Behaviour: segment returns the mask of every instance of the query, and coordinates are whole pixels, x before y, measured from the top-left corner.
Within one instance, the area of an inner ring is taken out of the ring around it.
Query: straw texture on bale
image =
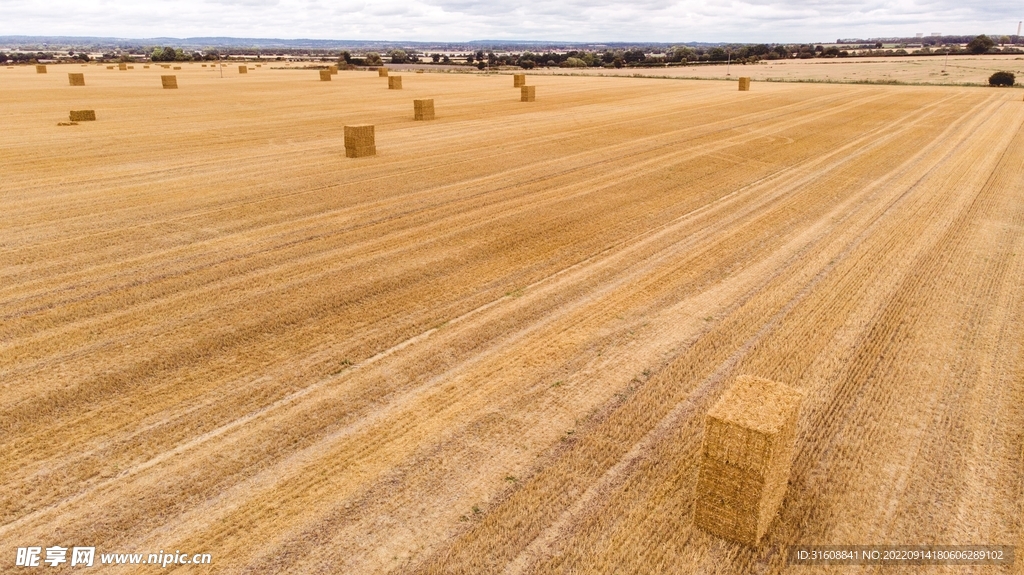
[[[724,538],[752,546],[757,544],[767,531],[781,504],[787,488],[795,445],[797,419],[802,393],[783,384],[752,376],[740,376],[707,414],[695,499],[694,522],[704,530]]]
[[[524,84],[521,88],[521,102],[531,102],[535,101],[535,86],[526,86]]]
[[[388,88],[394,90],[402,89],[402,76],[389,76],[388,81]]]
[[[331,75],[337,75],[338,71],[338,67],[335,65],[331,65],[333,66],[329,66],[328,70]]]
[[[739,91],[749,91],[751,81],[749,77],[739,77]]]
[[[118,64],[118,69],[122,71],[128,70],[127,69],[127,64],[125,63],[122,63]]]
[[[345,141],[346,157],[355,158],[375,155],[376,151],[375,144],[374,125],[353,125],[344,127],[344,135]]]
[[[243,66],[238,66],[238,70],[239,74],[246,74],[247,72],[247,70],[246,66],[242,65]]]
[[[414,120],[432,120],[435,118],[434,107],[434,99],[414,99]]]
[[[95,121],[96,119],[95,110],[72,110],[69,114],[70,121],[74,122],[87,121]]]
[[[378,73],[379,77],[387,77],[388,75],[388,68],[383,66],[378,68]]]
[[[321,81],[331,81],[332,77],[330,70],[320,70],[319,73],[319,77]]]
[[[46,65],[36,65],[36,72],[39,74],[43,74],[47,73],[47,70]]]
[[[525,74],[513,74],[513,81],[514,87],[521,87],[526,85]]]
[[[110,70],[114,69],[114,66],[110,65],[105,67],[107,68],[106,69]]]
[[[162,87],[165,89],[177,89],[178,87],[175,75],[162,75],[161,77]]]
[[[70,86],[85,86],[84,73],[68,73],[69,82]]]
[[[176,70],[180,70],[183,68],[180,66],[174,66],[173,69]]]

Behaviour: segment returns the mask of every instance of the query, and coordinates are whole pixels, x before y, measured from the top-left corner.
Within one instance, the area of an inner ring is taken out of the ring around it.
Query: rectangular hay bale
[[[334,65],[330,66],[329,66],[328,70],[331,75],[337,75],[338,71],[338,66]]]
[[[69,114],[70,121],[74,122],[87,121],[95,121],[96,119],[95,110],[72,110]]]
[[[535,101],[535,86],[530,86],[523,85],[521,88],[521,102],[531,102]]]
[[[36,70],[36,74],[43,74],[47,73],[47,69],[46,65],[37,65],[35,66]]]
[[[127,64],[125,63],[119,63],[118,65],[118,69],[122,71],[128,70],[127,69]]]
[[[392,90],[398,90],[402,89],[402,76],[388,76],[388,88]]]
[[[161,81],[163,89],[177,89],[178,87],[175,75],[161,75]]]
[[[360,125],[344,126],[344,137],[345,141],[346,157],[355,158],[375,155],[376,151],[375,146],[375,134],[373,125],[366,124]]]
[[[730,540],[753,546],[764,536],[779,510],[787,488],[792,460],[795,451],[796,425],[802,393],[778,382],[751,376],[740,376],[707,414],[694,507],[694,523],[704,530]]]
[[[513,74],[513,81],[514,87],[521,87],[526,85],[525,74]]]
[[[749,77],[739,77],[739,91],[749,91],[751,81]]]
[[[389,72],[387,67],[382,66],[377,69],[379,78],[380,77],[388,77]]]
[[[319,73],[319,77],[321,81],[331,81],[332,77],[331,76],[331,71],[329,70],[320,70]]]
[[[114,66],[110,65],[105,67],[107,68],[105,69],[112,70],[114,69]]]
[[[247,72],[247,67],[244,65],[240,65],[242,66],[238,66],[238,70],[239,74],[246,74]]]
[[[84,73],[68,73],[69,82],[70,86],[85,86]]]
[[[435,120],[434,105],[434,99],[414,99],[414,120]]]

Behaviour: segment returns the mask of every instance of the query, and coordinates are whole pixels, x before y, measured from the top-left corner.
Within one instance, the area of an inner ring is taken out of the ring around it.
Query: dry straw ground
[[[794,543],[1024,544],[1024,115],[1018,90],[762,83],[746,94],[733,83],[620,78],[532,77],[544,97],[523,107],[507,76],[418,74],[399,92],[384,91],[375,72],[349,72],[322,92],[311,74],[265,67],[244,78],[194,66],[180,73],[185,88],[169,94],[156,82],[157,70],[124,74],[93,67],[87,87],[69,87],[63,74],[36,75],[30,67],[2,71],[0,273],[0,548],[8,565],[17,545],[94,545],[106,551],[194,550],[212,553],[215,573],[775,573],[787,570],[780,549]],[[742,548],[691,526],[704,416],[734,376],[745,372],[786,383],[803,393],[789,488],[760,548]],[[345,159],[344,124],[375,124],[377,157]],[[409,98],[435,98],[446,113],[433,123],[410,118]],[[102,120],[67,129],[54,124],[78,107],[95,109]],[[989,568],[984,573],[1022,572],[1021,557],[1015,567]]]

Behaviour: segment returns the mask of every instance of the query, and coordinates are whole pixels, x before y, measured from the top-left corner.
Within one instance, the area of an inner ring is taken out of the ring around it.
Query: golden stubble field
[[[535,77],[537,102],[521,103],[510,76],[404,74],[404,90],[390,92],[374,72],[343,72],[321,83],[315,71],[260,69],[243,76],[188,65],[176,71],[71,66],[0,69],[0,318],[0,562],[13,566],[15,548],[29,545],[96,546],[98,552],[211,552],[213,566],[168,568],[180,573],[774,573],[788,571],[784,550],[792,544],[1024,544],[1024,106],[1018,91],[956,88],[759,83],[743,94],[732,83],[623,78]],[[793,471],[780,515],[756,550],[725,542],[690,526],[704,414],[739,373],[771,378],[804,391]],[[342,126],[376,124],[377,157],[345,159]],[[434,97],[438,120],[413,122],[412,99]],[[58,127],[70,109],[95,109],[98,121]],[[179,90],[161,90],[159,74],[177,73]],[[86,87],[69,87],[66,72],[85,72]],[[873,572],[870,568],[832,567],[832,573]],[[1021,572],[1017,563],[983,572]],[[149,572],[136,565],[103,572]]]

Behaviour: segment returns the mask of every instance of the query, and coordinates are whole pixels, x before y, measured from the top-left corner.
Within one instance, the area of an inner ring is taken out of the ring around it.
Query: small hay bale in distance
[[[247,72],[247,67],[244,65],[240,65],[242,66],[238,66],[238,70],[239,74],[246,74]]]
[[[36,70],[36,74],[43,74],[47,73],[47,69],[46,65],[37,65],[35,66]]]
[[[111,70],[115,69],[114,68],[114,66],[110,65],[106,66],[106,69]]]
[[[69,83],[70,86],[85,86],[84,73],[68,73]]]
[[[375,141],[374,126],[368,124],[360,125],[344,126],[344,132],[346,157],[353,158],[372,156],[376,154]]]
[[[163,89],[177,89],[178,87],[176,79],[176,75],[161,75],[161,81]]]
[[[535,101],[535,86],[528,86],[524,85],[520,87],[521,89],[521,102],[531,102]]]
[[[739,91],[749,91],[750,89],[751,79],[748,77],[739,77]]]
[[[331,71],[329,70],[320,70],[319,72],[319,76],[321,81],[331,81],[332,77]]]
[[[434,106],[434,99],[414,99],[414,120],[421,120],[423,121],[435,119]]]
[[[333,66],[329,66],[328,70],[331,75],[337,75],[338,71],[338,66],[336,65],[331,65]]]
[[[423,74],[425,70],[419,69],[414,72],[418,74]]]
[[[144,65],[143,68],[145,69],[149,69],[150,67],[150,65]]]
[[[96,121],[96,115],[94,110],[71,110],[69,114],[69,118],[71,122],[92,121]]]
[[[183,68],[180,66],[174,66],[173,69],[176,70],[180,70]]]
[[[262,67],[262,64],[256,64],[255,67],[258,68]]]
[[[203,64],[200,66],[204,67],[207,67],[207,64]]]
[[[387,67],[382,66],[377,69],[379,77],[388,77],[389,72]]]
[[[134,69],[134,66],[130,65],[126,67],[130,70]]]
[[[785,495],[795,448],[797,416],[803,393],[783,384],[762,378],[740,375],[707,414],[695,497],[694,523],[706,531],[726,539],[752,546],[756,545],[767,531],[777,513]]]
[[[514,87],[521,87],[526,85],[525,74],[513,74],[513,81]]]
[[[392,90],[398,90],[402,89],[402,76],[388,76],[388,88]]]
[[[125,63],[119,63],[118,65],[118,69],[122,71],[128,70],[127,69],[127,64]]]

